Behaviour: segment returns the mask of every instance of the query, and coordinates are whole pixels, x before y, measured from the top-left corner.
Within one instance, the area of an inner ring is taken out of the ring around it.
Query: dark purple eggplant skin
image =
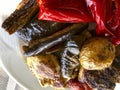
[[[62,56],[61,59],[61,68],[62,76],[65,78],[69,79],[73,79],[77,77],[79,70],[80,65],[79,60],[80,47],[77,45],[75,41],[71,40],[69,40],[66,44],[66,45],[61,56]]]
[[[21,2],[13,13],[7,18],[6,19],[3,23],[2,26],[9,34],[12,34],[17,31],[17,30],[21,28],[33,18],[39,11],[39,7],[37,1],[38,0],[22,0]]]
[[[79,72],[80,66],[79,58],[80,50],[82,46],[85,41],[86,40],[92,37],[91,32],[90,34],[90,30],[89,32],[87,28],[86,30],[82,31],[80,34],[74,35],[69,38],[71,39],[67,41],[66,46],[65,46],[61,55],[61,61],[60,59],[61,65],[61,70],[63,77],[69,79],[73,79],[77,78]]]
[[[50,36],[46,37],[43,39],[38,40],[37,43],[31,46],[27,46],[25,50],[24,49],[25,53],[24,51],[25,56],[30,56],[37,55],[42,52],[62,42],[63,42],[68,39],[68,37],[82,31],[88,27],[88,24],[84,23],[77,23],[79,24],[74,24],[64,29],[59,31],[60,32],[57,32]]]
[[[39,38],[43,38],[47,36],[51,35],[56,32],[68,26],[69,25],[71,24],[67,23],[61,23],[52,21],[38,20],[38,16],[37,18],[38,15],[36,15],[32,20],[23,27],[21,28],[17,31],[18,36],[24,40],[25,41],[30,42],[31,40],[35,41],[34,40]]]

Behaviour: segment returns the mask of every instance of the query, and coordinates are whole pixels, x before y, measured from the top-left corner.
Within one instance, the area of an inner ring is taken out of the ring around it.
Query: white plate
[[[3,68],[9,76],[21,86],[25,89],[32,90],[42,90],[44,89],[42,88],[41,88],[36,78],[32,75],[31,71],[30,71],[25,63],[25,61],[23,57],[22,58],[22,53],[20,52],[19,43],[20,45],[18,38],[14,35],[10,36],[5,32],[1,29],[0,30],[1,31],[0,33],[0,55],[1,63]],[[44,90],[51,90],[51,88],[45,88]],[[2,35],[1,33],[2,32]]]

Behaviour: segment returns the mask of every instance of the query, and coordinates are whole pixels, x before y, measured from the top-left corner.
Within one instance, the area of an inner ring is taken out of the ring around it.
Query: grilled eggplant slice
[[[68,41],[64,50],[62,54],[61,61],[61,69],[63,77],[68,79],[72,79],[76,77],[77,77],[79,69],[79,65],[80,66],[78,58],[79,54],[79,47],[76,43],[76,42],[71,40],[69,41]]]
[[[84,41],[91,37],[91,34],[90,33],[87,29],[85,30],[79,35],[72,36],[72,37],[67,43],[62,54],[61,61],[61,69],[63,77],[69,79],[73,79],[77,77],[78,75],[79,70],[80,66],[79,59],[79,55],[81,47]]]
[[[68,37],[78,32],[80,32],[86,28],[87,28],[88,25],[84,23],[77,23],[79,24],[74,24],[64,29],[59,31],[60,32],[57,32],[50,36],[37,40],[38,41],[34,44],[30,45],[24,49],[25,53],[23,53],[27,56],[37,55],[38,54],[45,50],[50,48],[60,43],[65,41],[65,39],[66,41]]]
[[[71,24],[65,23],[61,23],[50,21],[48,21],[38,20],[37,14],[36,17],[35,17],[28,23],[23,27],[18,30],[17,32],[19,37],[23,39],[25,41],[29,41],[27,42],[31,41],[31,43],[35,41],[35,39],[41,38],[51,35],[56,32],[68,26],[69,25]]]
[[[22,0],[22,1],[18,6],[14,12],[3,22],[2,27],[10,34],[14,33],[16,31],[20,28],[22,27],[33,18],[36,14],[37,12],[38,14],[39,8],[38,4],[36,0]]]

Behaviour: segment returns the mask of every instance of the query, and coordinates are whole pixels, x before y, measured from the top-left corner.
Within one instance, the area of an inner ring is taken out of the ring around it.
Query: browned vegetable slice
[[[85,40],[91,37],[91,34],[90,33],[87,29],[83,31],[80,35],[76,35],[71,37],[70,40],[67,41],[66,46],[65,46],[61,56],[61,69],[63,77],[69,79],[73,79],[77,77],[79,72],[80,65],[79,61],[79,57],[80,49],[82,45]]]
[[[43,53],[41,54],[36,56],[28,57],[27,58],[27,64],[30,69],[37,78],[39,81],[41,85],[45,87],[46,86],[52,86],[60,88],[60,87],[64,87],[65,81],[65,80],[66,79],[62,78],[60,68],[60,64],[58,58],[53,54],[48,54],[48,55]]]
[[[18,29],[22,27],[34,17],[39,10],[39,9],[38,5],[37,0],[22,0],[22,1],[18,6],[14,12],[3,22],[2,26],[5,30],[6,28],[6,31],[10,34],[11,34],[18,30]]]
[[[59,31],[60,32],[57,32],[50,36],[43,38],[39,40],[38,39],[36,43],[31,45],[27,47],[26,46],[25,53],[23,53],[27,56],[37,55],[38,54],[45,50],[50,48],[58,44],[59,43],[60,43],[66,40],[66,38],[67,40],[69,36],[75,34],[75,33],[80,32],[86,28],[87,28],[88,25],[85,23],[77,23],[79,24],[74,24],[64,29]]]

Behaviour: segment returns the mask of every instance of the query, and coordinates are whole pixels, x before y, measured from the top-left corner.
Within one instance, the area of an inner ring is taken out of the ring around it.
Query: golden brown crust
[[[52,86],[60,88],[60,87],[64,87],[65,78],[64,80],[62,76],[61,77],[60,64],[56,56],[52,54],[41,54],[36,56],[31,57],[27,57],[27,65],[28,65],[30,69],[37,78],[39,81],[41,85],[41,86],[45,87],[48,86]]]
[[[109,67],[112,63],[114,59],[115,55],[115,49],[114,45],[105,38],[96,37],[95,39],[95,37],[91,39],[86,42],[83,46],[80,53],[80,59],[79,59],[81,64],[85,69],[92,70],[99,70]]]

